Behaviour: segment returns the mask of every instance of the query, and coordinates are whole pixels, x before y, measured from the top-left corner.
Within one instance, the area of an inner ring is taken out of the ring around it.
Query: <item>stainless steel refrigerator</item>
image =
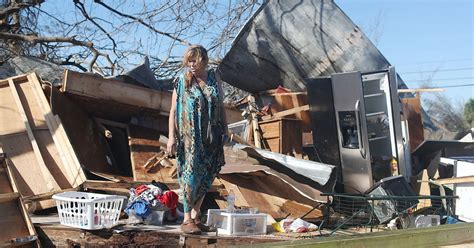
[[[338,180],[342,183],[345,193],[362,193],[369,189],[375,182],[394,174],[401,174],[409,182],[411,174],[411,167],[407,126],[402,116],[401,105],[397,91],[397,77],[393,66],[386,70],[368,73],[354,72],[334,74],[329,77],[312,79],[307,81],[307,89],[312,121],[313,143],[318,156],[322,162],[338,166]],[[397,164],[394,167],[398,172],[391,169],[391,165],[395,160]]]

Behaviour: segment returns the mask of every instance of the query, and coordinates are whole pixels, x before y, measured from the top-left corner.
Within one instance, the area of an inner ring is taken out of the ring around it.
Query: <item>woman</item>
[[[173,154],[176,150],[178,179],[183,195],[184,219],[180,229],[185,233],[197,234],[203,231],[209,231],[209,228],[200,222],[200,208],[204,197],[220,169],[224,164],[223,137],[219,137],[219,142],[214,141],[210,145],[208,132],[215,131],[220,135],[227,134],[227,125],[222,101],[223,95],[221,83],[214,70],[207,70],[208,58],[206,49],[198,45],[188,47],[184,55],[183,65],[185,69],[178,79],[172,95],[172,104],[169,117],[169,136],[167,147],[168,154]]]

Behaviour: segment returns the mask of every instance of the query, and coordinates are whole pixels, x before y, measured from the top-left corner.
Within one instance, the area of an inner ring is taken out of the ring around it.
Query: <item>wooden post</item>
[[[251,114],[252,120],[252,124],[254,139],[255,146],[258,148],[261,148],[261,139],[259,129],[258,121],[257,117],[257,113],[258,111],[256,107],[255,98],[253,95],[249,95],[248,97],[249,105],[249,109]]]

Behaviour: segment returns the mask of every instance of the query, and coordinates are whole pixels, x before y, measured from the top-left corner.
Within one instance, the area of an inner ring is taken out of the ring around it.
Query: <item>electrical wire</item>
[[[410,74],[423,73],[434,72],[438,72],[455,71],[472,70],[474,70],[474,67],[469,67],[471,68],[460,68],[444,69],[437,70],[421,71],[415,71],[403,72],[399,72],[397,73],[404,74]]]
[[[442,81],[459,80],[470,79],[474,79],[474,77],[460,77],[458,78],[444,78],[436,79],[438,78],[433,79],[429,79],[425,80],[421,79],[416,79],[404,80],[405,84],[407,82],[417,82],[434,81]]]
[[[470,87],[474,86],[474,82],[473,84],[468,84],[458,85],[454,85],[440,86],[435,87],[437,88],[450,88],[465,87]]]
[[[429,64],[436,63],[454,62],[465,61],[471,61],[474,59],[472,58],[467,58],[463,59],[456,59],[448,60],[430,61],[419,62],[404,64],[396,64],[396,66],[411,65]]]

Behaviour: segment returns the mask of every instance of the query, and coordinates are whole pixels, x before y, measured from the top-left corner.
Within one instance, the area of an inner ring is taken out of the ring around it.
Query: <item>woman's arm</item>
[[[176,89],[174,89],[172,95],[171,106],[169,114],[168,126],[169,124],[168,131],[168,135],[167,152],[169,155],[173,155],[175,153],[176,149],[176,140],[175,136],[176,132],[176,106],[177,96]]]

